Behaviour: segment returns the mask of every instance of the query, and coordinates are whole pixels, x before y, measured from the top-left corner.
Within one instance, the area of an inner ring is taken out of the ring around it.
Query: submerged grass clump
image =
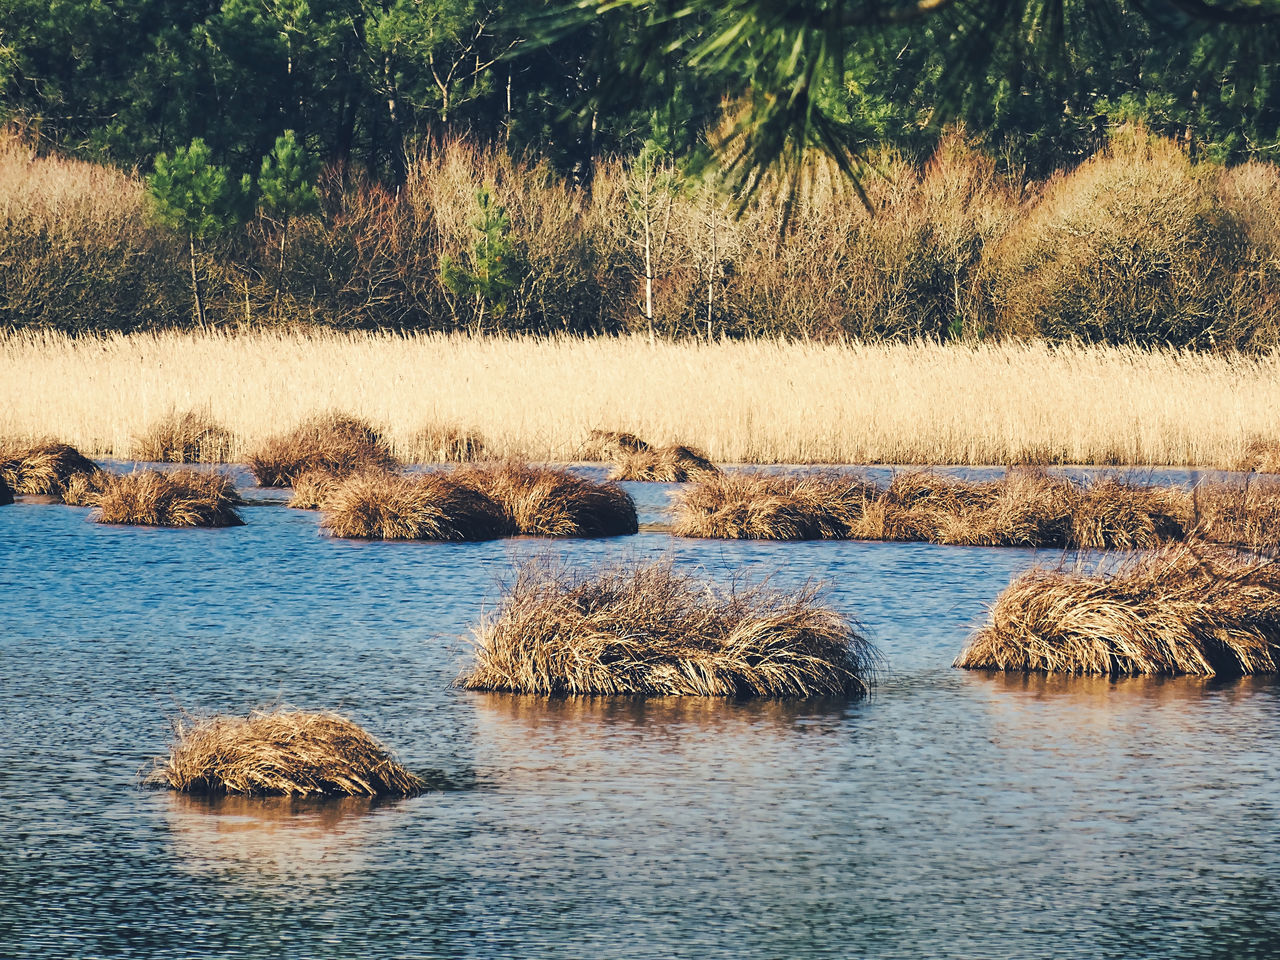
[[[436,472],[406,476],[388,472],[367,471],[351,475],[338,484],[322,501],[323,525],[335,536],[342,538],[396,540],[477,541],[499,538],[514,533],[505,510],[486,493],[448,473]]]
[[[308,419],[290,433],[271,438],[246,459],[259,485],[270,487],[290,486],[299,474],[307,470],[321,468],[338,473],[347,473],[364,468],[379,468],[390,469],[400,466],[381,433],[366,421],[340,414],[329,414]]]
[[[634,502],[629,495],[614,483],[598,483],[564,470],[511,461],[460,468],[451,475],[459,481],[472,486],[493,499],[506,514],[513,532],[520,535],[551,537],[603,537],[635,534],[638,530],[638,518]]]
[[[169,473],[152,470],[144,470],[120,475],[104,475],[101,488],[94,499],[97,509],[93,517],[98,523],[174,527],[224,527],[242,525],[243,521],[234,507],[243,503],[230,479],[218,473],[182,470]]]
[[[471,462],[482,458],[485,448],[484,438],[478,433],[455,424],[430,424],[417,432],[409,442],[408,457],[414,463],[429,463]]]
[[[865,695],[873,681],[878,654],[858,626],[823,604],[820,591],[811,585],[790,593],[763,585],[723,588],[674,571],[669,563],[620,565],[586,575],[536,562],[523,567],[497,614],[475,630],[476,662],[457,681],[463,689],[500,690],[556,696],[633,694],[671,696],[798,698],[825,695]]]
[[[231,794],[303,797],[354,795],[359,796],[410,795],[423,791],[423,781],[394,760],[390,753],[357,724],[334,713],[282,709],[252,712],[248,717],[216,716],[191,722],[174,721],[174,739],[168,756],[157,760],[143,783],[195,794]]]
[[[611,480],[622,481],[685,482],[720,472],[717,467],[701,452],[685,445],[670,445],[659,447],[649,447],[639,450],[623,450],[616,458]]]
[[[233,435],[207,413],[196,411],[187,411],[183,413],[171,413],[154,424],[143,434],[135,438],[132,454],[133,458],[141,461],[183,463],[223,463],[229,460],[233,442]]]
[[[1181,546],[1136,557],[1113,572],[1035,569],[1017,578],[995,601],[986,624],[973,636],[954,664],[961,668],[1119,676],[1142,675],[1232,675],[1276,672],[1280,659],[1280,568],[1274,560],[1240,555],[1229,551]]]
[[[13,493],[27,495],[45,495],[61,498],[69,481],[78,474],[93,474],[98,471],[98,466],[72,446],[54,441],[42,441],[30,446],[8,446],[0,450],[0,474]]]

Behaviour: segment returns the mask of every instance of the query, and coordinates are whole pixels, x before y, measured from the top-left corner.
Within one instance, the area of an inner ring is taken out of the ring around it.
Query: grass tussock
[[[286,506],[294,509],[313,510],[323,509],[328,500],[347,478],[327,468],[307,468],[295,476],[292,489],[292,495]]]
[[[89,473],[77,473],[68,480],[62,492],[62,501],[69,506],[84,507],[95,507],[99,505],[101,495],[115,475],[99,469]]]
[[[224,463],[230,460],[234,438],[231,433],[206,413],[192,410],[181,413],[172,413],[153,424],[145,433],[136,438],[132,453],[133,458],[140,461],[174,463]]]
[[[1273,550],[1280,547],[1280,482],[1270,480],[1245,483],[1202,483],[1191,492],[1193,536],[1211,543],[1233,545],[1262,550]]]
[[[685,445],[668,445],[632,451],[623,451],[617,456],[611,479],[621,481],[685,482],[710,474],[719,473],[718,468],[701,452]]]
[[[1112,573],[1035,569],[1017,578],[997,599],[984,626],[973,636],[954,664],[962,668],[1118,676],[1147,675],[1232,675],[1275,672],[1280,661],[1280,567],[1271,559],[1242,556],[1234,552],[1181,546],[1139,556]]]
[[[505,461],[481,466],[463,467],[452,474],[458,481],[470,485],[492,498],[502,508],[515,535],[547,537],[604,537],[628,535],[638,532],[638,519],[634,500],[613,482],[600,483],[579,476],[569,471],[512,461]]]
[[[1280,439],[1256,437],[1246,443],[1239,462],[1234,465],[1236,470],[1263,473],[1280,473]]]
[[[43,441],[31,446],[10,446],[0,450],[0,472],[9,488],[16,494],[51,496],[61,498],[68,483],[78,474],[94,474],[98,469],[97,465],[70,445],[53,441]]]
[[[359,418],[333,413],[310,418],[289,433],[271,438],[247,458],[248,465],[261,487],[290,487],[295,478],[305,470],[321,468],[337,473],[347,473],[364,468],[396,468],[399,464],[381,433],[368,422]]]
[[[414,795],[424,789],[422,780],[395,761],[389,752],[357,724],[334,713],[283,709],[252,712],[248,717],[216,716],[189,722],[177,719],[169,755],[156,761],[143,783],[195,794],[231,794],[293,797]]]
[[[820,591],[811,586],[789,594],[763,585],[725,589],[676,572],[669,563],[617,566],[590,574],[575,573],[537,562],[524,566],[498,612],[475,629],[476,661],[457,681],[464,689],[500,690],[556,696],[632,694],[674,696],[798,698],[825,695],[864,695],[873,681],[877,652],[857,626],[823,604]]]
[[[677,495],[675,502],[675,536],[744,539],[803,540],[848,538],[851,530],[877,492],[874,486],[856,477],[836,474],[815,474],[800,476],[773,475],[753,472],[733,472],[707,477]]]
[[[479,541],[503,537],[513,532],[509,518],[503,508],[491,496],[449,473],[437,472],[406,476],[388,472],[368,471],[347,476],[321,503],[324,525],[334,536],[342,538],[390,540]]]
[[[483,457],[485,448],[483,437],[479,432],[466,429],[455,424],[431,424],[414,434],[409,443],[407,457],[413,463],[461,463],[477,461]]]
[[[169,473],[151,470],[143,470],[121,475],[107,475],[95,498],[97,509],[93,517],[98,523],[171,527],[225,527],[242,525],[244,521],[235,508],[243,502],[230,479],[218,473],[180,470]]]
[[[587,439],[582,445],[579,453],[580,459],[588,461],[610,461],[618,459],[622,455],[650,450],[650,444],[632,433],[597,429],[592,429]]]

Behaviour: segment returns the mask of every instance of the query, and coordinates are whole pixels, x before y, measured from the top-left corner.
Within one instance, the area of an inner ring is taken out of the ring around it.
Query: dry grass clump
[[[0,475],[15,494],[61,496],[68,482],[77,474],[92,474],[98,471],[98,466],[70,445],[52,441],[43,441],[34,445],[25,447],[11,446],[0,450]]]
[[[687,482],[709,474],[719,473],[718,468],[701,452],[685,445],[669,445],[660,447],[621,452],[616,459],[616,465],[611,474],[611,479],[619,481]]]
[[[98,506],[101,495],[115,474],[97,469],[91,473],[77,473],[70,477],[63,490],[61,498],[66,505],[81,507],[93,507]]]
[[[327,468],[307,468],[295,476],[292,489],[292,495],[286,506],[294,509],[315,510],[321,509],[336,490],[345,481],[346,477]]]
[[[489,465],[465,467],[452,473],[458,482],[469,484],[493,499],[504,511],[514,532],[521,535],[551,537],[605,537],[635,534],[638,530],[638,519],[634,502],[629,495],[614,483],[598,483],[564,470],[509,461]]]
[[[218,716],[187,722],[180,719],[173,724],[175,738],[167,757],[158,759],[143,783],[189,793],[306,797],[353,795],[358,796],[414,795],[425,789],[422,780],[395,761],[391,754],[357,724],[334,713],[281,709],[252,712],[248,717]]]
[[[954,664],[963,668],[1107,675],[1231,675],[1275,672],[1280,661],[1280,568],[1273,560],[1239,555],[1233,552],[1181,546],[1135,557],[1114,573],[1035,569],[1017,578],[997,599],[984,626],[971,639]]]
[[[157,422],[145,433],[135,439],[132,455],[136,460],[155,462],[188,463],[221,463],[229,461],[233,442],[233,435],[207,413],[196,411],[187,411],[183,413],[172,413]]]
[[[623,455],[650,450],[650,445],[636,435],[624,432],[593,429],[581,448],[580,455],[582,460],[601,460],[612,461]]]
[[[1237,470],[1264,473],[1280,473],[1280,439],[1255,437],[1246,444],[1240,460],[1235,466]]]
[[[498,613],[475,629],[476,661],[457,681],[464,689],[501,690],[556,696],[632,694],[678,696],[794,698],[824,695],[865,695],[873,679],[878,653],[857,626],[821,603],[821,593],[811,585],[789,594],[760,585],[729,590],[674,571],[669,563],[616,566],[586,575],[535,562],[523,567]]]
[[[1179,488],[1133,483],[1111,477],[1104,477],[1090,483],[1081,490],[1072,505],[1070,546],[1088,549],[1152,549],[1164,542],[1182,540],[1191,524],[1191,498],[1187,492]]]
[[[290,486],[299,474],[307,469],[324,468],[337,473],[348,473],[361,468],[396,468],[399,464],[380,432],[364,419],[333,413],[309,418],[290,433],[271,438],[246,459],[259,485],[272,487]]]
[[[483,438],[478,432],[465,429],[455,424],[432,424],[415,433],[409,444],[408,453],[410,461],[420,463],[471,462],[483,457],[485,446]]]
[[[244,521],[234,507],[243,503],[230,479],[220,474],[190,470],[180,470],[169,473],[152,470],[145,470],[119,475],[107,475],[95,499],[97,508],[93,518],[98,523],[174,527],[225,527],[242,525]]]
[[[678,494],[675,500],[675,536],[738,539],[808,540],[846,538],[878,492],[874,486],[859,478],[832,473],[789,476],[746,471],[712,475]]]
[[[335,536],[342,538],[396,540],[477,541],[500,538],[513,532],[507,513],[491,496],[451,474],[437,472],[408,476],[385,472],[368,471],[350,475],[326,496],[320,506],[323,511],[323,525]]]
[[[1237,483],[1201,483],[1188,497],[1193,506],[1194,522],[1190,524],[1192,536],[1213,543],[1241,546],[1256,549],[1272,549],[1280,547],[1280,482],[1272,481]]]

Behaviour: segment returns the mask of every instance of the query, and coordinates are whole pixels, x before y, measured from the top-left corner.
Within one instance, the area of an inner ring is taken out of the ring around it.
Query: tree
[[[505,208],[494,200],[492,192],[488,186],[481,186],[475,192],[476,212],[469,224],[476,234],[473,246],[464,256],[465,262],[458,262],[445,253],[440,260],[441,281],[447,289],[456,296],[472,298],[475,306],[474,332],[482,333],[486,312],[499,319],[506,314],[511,295],[519,284],[524,266],[510,237],[510,221]]]
[[[647,325],[650,342],[654,341],[654,281],[666,249],[671,215],[676,189],[675,172],[661,148],[650,139],[629,166],[626,188],[629,217],[627,224],[627,236],[639,249],[643,273],[644,293],[641,309]]]
[[[263,158],[257,184],[259,209],[280,224],[279,254],[273,302],[277,302],[284,274],[286,247],[290,224],[293,218],[319,212],[320,200],[315,181],[319,171],[319,164],[312,160],[297,140],[294,131],[288,130],[276,140],[272,152]]]
[[[187,234],[195,317],[200,329],[208,329],[197,261],[198,247],[242,224],[246,219],[248,202],[251,195],[251,181],[247,173],[238,181],[233,180],[227,169],[212,162],[211,151],[202,139],[195,138],[188,147],[176,149],[172,158],[163,153],[156,158],[154,171],[147,183],[154,215],[161,224]]]

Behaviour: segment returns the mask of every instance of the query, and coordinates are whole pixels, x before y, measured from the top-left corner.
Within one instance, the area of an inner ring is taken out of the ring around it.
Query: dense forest
[[[0,146],[0,325],[73,331],[276,324],[458,330],[876,339],[1026,337],[1261,350],[1280,342],[1280,97],[1271,24],[1246,27],[1184,16],[1178,3],[1064,2],[1057,27],[984,32],[985,21],[936,16],[841,34],[836,56],[807,25],[789,46],[792,13],[828,9],[812,2],[767,19],[760,0],[687,4],[666,20],[639,0],[566,9],[528,0],[488,5],[462,0],[239,0],[199,3],[164,0],[3,0],[0,10],[0,104],[9,127]],[[744,193],[706,162],[742,117],[768,135],[779,106],[798,104],[840,143],[805,154],[805,193],[771,167]],[[785,98],[768,84],[790,81],[791,59],[768,59],[737,28],[751,17],[758,34],[823,64]],[[947,10],[1013,7],[1039,18],[1055,0],[968,0]]]

